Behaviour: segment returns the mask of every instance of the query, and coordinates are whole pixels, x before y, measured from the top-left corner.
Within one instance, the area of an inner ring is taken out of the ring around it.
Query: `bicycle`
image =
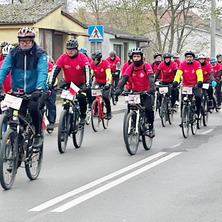
[[[103,128],[106,129],[108,128],[109,120],[107,117],[107,110],[106,105],[102,96],[103,92],[103,88],[93,88],[92,91],[92,96],[94,96],[96,97],[92,104],[91,115],[91,119],[92,127],[94,131],[94,132],[98,132],[100,124],[102,121]]]
[[[161,120],[162,126],[165,127],[168,120],[169,124],[172,124],[173,120],[174,110],[170,107],[172,107],[171,102],[171,89],[172,85],[168,84],[170,85],[159,85],[159,93],[162,98],[161,99],[161,104],[160,108],[159,113]]]
[[[197,113],[196,110],[196,105],[193,93],[193,87],[186,86],[182,87],[182,95],[184,95],[182,103],[183,103],[182,114],[181,112],[182,129],[182,133],[185,139],[186,138],[189,136],[189,125],[191,128],[192,134],[195,135],[197,131],[198,119]]]
[[[23,100],[29,100],[30,95],[17,95],[17,96],[6,94],[4,101],[8,101],[9,110],[8,127],[7,131],[3,135],[2,142],[0,152],[0,179],[1,185],[5,190],[9,190],[12,186],[14,182],[17,170],[21,165],[24,161],[26,174],[30,180],[34,180],[38,177],[41,170],[43,155],[43,145],[39,147],[32,147],[33,137],[35,133],[35,130],[32,123],[32,119],[29,112],[24,116],[18,113],[20,107]],[[42,116],[45,110],[42,110]]]
[[[78,100],[76,97],[76,95],[72,95],[68,89],[67,90],[67,86],[62,86],[59,88],[63,89],[62,92],[61,97],[63,100],[63,109],[60,115],[60,117],[58,127],[58,141],[57,139],[58,145],[58,149],[61,154],[65,152],[66,150],[69,135],[70,137],[72,136],[74,146],[77,148],[80,148],[82,144],[84,132],[84,125],[80,125],[80,109],[79,105]],[[71,85],[74,84],[75,83],[71,83]],[[77,91],[80,89],[78,88],[79,89],[75,91]]]
[[[145,133],[148,129],[148,125],[147,120],[145,114],[145,109],[142,105],[141,98],[140,96],[144,94],[151,96],[151,95],[146,92],[127,92],[129,93],[125,93],[125,99],[127,103],[127,107],[128,113],[124,120],[123,128],[123,132],[124,140],[126,146],[127,152],[131,155],[135,155],[137,151],[139,144],[140,141],[142,141],[143,146],[145,150],[150,150],[152,146],[153,140],[154,139]],[[142,136],[142,140],[140,139]]]

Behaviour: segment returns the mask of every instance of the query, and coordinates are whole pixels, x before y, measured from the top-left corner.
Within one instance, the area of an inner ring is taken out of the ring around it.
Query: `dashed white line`
[[[207,134],[213,131],[213,129],[209,129],[211,130],[208,130],[204,132],[200,133],[203,135]]]

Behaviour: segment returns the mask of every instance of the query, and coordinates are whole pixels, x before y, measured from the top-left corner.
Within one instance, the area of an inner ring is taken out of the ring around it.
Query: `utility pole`
[[[216,4],[215,0],[211,0],[211,26],[210,24],[211,30],[211,55],[209,56],[214,57],[215,57],[215,40],[216,24],[216,13],[215,15]]]

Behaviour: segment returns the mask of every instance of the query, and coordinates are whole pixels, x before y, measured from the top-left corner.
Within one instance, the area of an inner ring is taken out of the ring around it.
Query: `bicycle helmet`
[[[109,54],[110,57],[115,57],[116,56],[116,52],[115,51],[111,51]]]
[[[4,48],[3,46],[2,53],[4,56],[7,56],[12,49],[13,48],[15,48],[11,45],[6,45]]]
[[[68,41],[67,39],[66,45],[66,49],[78,49],[78,41],[75,39],[69,39]]]
[[[80,52],[84,54],[87,54],[87,50],[84,48],[80,48],[79,51]]]
[[[207,58],[206,53],[202,52],[201,51],[198,55],[198,59],[206,59]]]
[[[93,53],[92,53],[91,57],[93,60],[97,59],[98,61],[102,58],[102,54],[101,51],[97,51]]]
[[[176,52],[174,53],[173,54],[173,58],[180,58],[180,55]]]
[[[158,52],[157,51],[154,55],[154,59],[159,56],[162,56],[162,54]]]
[[[192,57],[195,58],[195,55],[193,51],[191,50],[187,50],[184,55],[186,57],[188,55],[194,56]]]
[[[20,38],[35,38],[35,33],[34,29],[33,29],[29,27],[24,27],[19,29],[17,37]]]
[[[172,56],[172,54],[170,53],[164,53],[163,56],[164,60],[166,58],[171,58]]]
[[[132,50],[132,55],[137,54],[141,54],[139,55],[143,56],[143,49],[139,48],[135,48],[133,49]]]
[[[132,58],[132,50],[131,48],[128,52],[128,57],[131,58]]]
[[[10,43],[6,41],[2,41],[4,42],[1,42],[0,47],[5,47],[6,45],[10,45]]]
[[[222,57],[222,54],[217,54],[216,56],[217,60],[219,57]]]
[[[212,63],[217,62],[216,58],[212,57],[214,58],[210,58],[210,63]]]

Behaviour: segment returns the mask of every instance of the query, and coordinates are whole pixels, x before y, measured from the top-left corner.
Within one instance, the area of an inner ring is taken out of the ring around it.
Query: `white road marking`
[[[176,144],[170,147],[170,148],[174,148],[180,146],[182,143],[183,142]]]
[[[172,153],[145,166],[128,174],[117,179],[107,184],[88,193],[69,202],[51,211],[52,212],[63,212],[85,201],[101,193],[118,185],[140,174],[162,163],[182,153],[183,152],[174,152],[176,153]]]
[[[207,134],[213,131],[213,129],[209,129],[211,130],[208,130],[204,132],[200,133],[203,135]]]
[[[101,178],[94,181],[78,188],[71,191],[67,193],[50,200],[44,203],[29,210],[30,211],[41,211],[58,203],[66,199],[78,194],[95,186],[102,183],[119,175],[135,168],[141,165],[160,157],[166,154],[166,152],[159,152],[149,157],[135,163],[119,170]]]

